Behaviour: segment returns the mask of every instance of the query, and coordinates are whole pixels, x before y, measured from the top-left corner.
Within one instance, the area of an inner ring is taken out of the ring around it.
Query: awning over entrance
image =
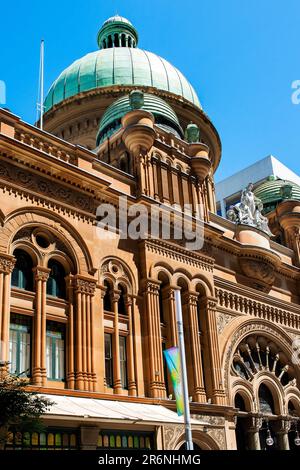
[[[88,398],[43,394],[42,396],[50,400],[54,403],[45,416],[51,417],[82,418],[98,419],[110,421],[129,421],[135,424],[150,423],[156,424],[159,423],[166,423],[183,424],[183,417],[179,417],[177,413],[161,405],[126,402]],[[203,425],[207,425],[206,421],[200,420],[192,419],[192,424]]]

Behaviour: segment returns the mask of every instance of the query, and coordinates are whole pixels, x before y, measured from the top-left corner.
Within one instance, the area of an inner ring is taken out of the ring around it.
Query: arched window
[[[122,34],[121,39],[122,43],[122,47],[125,47],[126,45],[125,34]]]
[[[65,299],[66,297],[65,271],[62,265],[58,261],[54,260],[50,260],[47,267],[51,270],[49,276],[47,283],[47,295],[49,295],[60,298]]]
[[[272,394],[269,389],[265,384],[261,384],[259,388],[259,408],[261,412],[268,414],[275,414],[275,410],[273,397]]]
[[[235,400],[234,404],[235,408],[237,408],[241,411],[246,411],[246,407],[245,402],[242,396],[238,393],[235,396]]]
[[[127,314],[126,303],[126,289],[121,285],[119,286],[120,294],[118,301],[118,313],[122,315],[126,315]]]
[[[16,249],[14,252],[14,256],[16,257],[16,261],[14,269],[12,273],[11,281],[11,285],[15,287],[29,291],[33,291],[33,263],[31,258],[28,253],[20,249]]]
[[[112,39],[111,35],[109,36],[108,37],[108,48],[112,48]]]
[[[113,311],[112,304],[112,289],[111,284],[107,281],[105,279],[104,284],[104,286],[106,289],[103,300],[103,305],[104,311],[112,312]]]

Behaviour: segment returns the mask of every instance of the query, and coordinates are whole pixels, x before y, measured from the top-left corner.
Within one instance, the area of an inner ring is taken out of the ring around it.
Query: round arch
[[[239,382],[235,383],[232,389],[231,396],[231,405],[235,407],[235,398],[237,394],[241,395],[245,403],[246,408],[247,412],[255,412],[254,401],[254,397],[251,384],[243,383],[241,381],[237,381]]]
[[[199,446],[201,450],[220,450],[219,446],[216,442],[209,434],[202,431],[196,430],[192,430],[193,442]],[[185,436],[183,433],[178,439],[175,446],[174,445],[174,450],[178,450],[184,445],[185,441]]]
[[[230,370],[236,348],[242,342],[244,338],[251,334],[255,334],[264,335],[279,346],[288,357],[292,357],[292,340],[286,332],[278,326],[273,324],[272,325],[262,320],[250,318],[244,321],[236,326],[236,329],[228,337],[227,341],[224,346],[223,355],[223,365],[225,389],[227,393],[229,397],[229,384]],[[300,373],[298,369],[296,372],[299,380]]]
[[[126,288],[128,293],[133,295],[137,295],[137,288],[134,274],[130,266],[123,261],[119,258],[115,256],[106,256],[100,263],[100,283],[103,284],[105,279],[109,279],[112,283],[115,289],[118,289],[118,286],[121,285]]]
[[[83,274],[87,273],[92,274],[96,271],[93,267],[92,260],[88,249],[84,241],[78,231],[62,217],[48,210],[40,208],[25,207],[25,208],[15,210],[6,217],[4,225],[5,229],[2,233],[0,240],[0,251],[11,254],[12,243],[15,236],[21,229],[38,226],[40,228],[44,228],[51,232],[63,241],[74,259],[76,264],[75,268],[78,273]]]
[[[255,386],[255,394],[256,402],[258,407],[258,411],[260,412],[259,405],[260,402],[259,397],[259,393],[261,385],[265,385],[273,397],[274,409],[276,415],[284,415],[284,392],[282,388],[275,380],[268,375],[262,374],[257,380]]]

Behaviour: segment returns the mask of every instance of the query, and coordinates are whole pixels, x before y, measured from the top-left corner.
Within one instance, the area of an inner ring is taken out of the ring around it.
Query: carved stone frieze
[[[34,174],[27,169],[21,169],[7,162],[1,161],[0,164],[0,179],[3,179],[12,183],[16,183],[20,189],[23,188],[28,191],[32,191],[48,198],[60,201],[73,207],[87,212],[94,213],[98,204],[94,199],[94,198],[86,196],[78,191],[68,188],[52,180],[41,177]]]
[[[236,312],[260,318],[272,322],[278,323],[299,330],[300,328],[300,312],[297,314],[276,306],[271,305],[258,300],[234,293],[217,287],[216,292],[216,296],[218,300],[218,306],[224,309],[232,310]],[[266,296],[266,302],[268,299]]]
[[[213,272],[214,261],[213,259],[200,253],[195,253],[191,256],[188,250],[187,250],[182,247],[172,245],[162,240],[144,240],[143,242],[145,247],[147,251],[154,253],[163,257],[166,257],[170,260],[175,260],[183,263],[186,265],[192,266],[205,271],[209,272]]]

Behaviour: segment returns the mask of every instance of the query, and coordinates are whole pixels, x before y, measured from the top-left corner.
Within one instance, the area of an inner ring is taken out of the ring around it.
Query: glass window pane
[[[120,347],[120,360],[121,378],[122,388],[126,389],[128,385],[127,382],[127,363],[126,344],[126,337],[122,336],[121,335],[119,339]]]
[[[9,349],[10,372],[14,374],[30,376],[30,366],[31,344],[31,318],[21,315],[11,314]]]
[[[54,380],[63,380],[65,376],[65,347],[64,334],[65,326],[57,322],[48,321],[47,324],[46,352],[47,368],[47,378]]]
[[[106,383],[108,387],[113,387],[113,367],[112,346],[112,335],[107,333],[105,335],[105,371]]]

